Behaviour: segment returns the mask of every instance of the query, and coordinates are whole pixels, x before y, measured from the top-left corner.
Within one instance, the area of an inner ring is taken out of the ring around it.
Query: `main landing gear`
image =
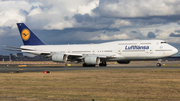
[[[158,59],[158,63],[155,65],[158,67],[162,66],[161,65],[162,59]]]
[[[106,61],[102,61],[99,65],[100,67],[103,66],[107,66],[107,65]]]
[[[83,63],[83,67],[95,67],[97,65],[89,65],[85,63]]]

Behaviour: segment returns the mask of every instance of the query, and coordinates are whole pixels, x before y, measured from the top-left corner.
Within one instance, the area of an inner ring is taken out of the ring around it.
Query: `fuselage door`
[[[153,54],[153,47],[149,47],[149,54]],[[148,51],[147,49],[146,51]]]
[[[118,55],[121,55],[121,49],[118,49]]]
[[[96,52],[94,48],[92,51],[92,54],[96,54],[94,53]]]

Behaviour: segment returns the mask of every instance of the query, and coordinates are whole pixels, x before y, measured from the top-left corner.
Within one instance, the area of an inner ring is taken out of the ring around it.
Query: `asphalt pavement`
[[[103,70],[107,69],[105,70],[110,69],[180,69],[180,66],[163,66],[159,67],[153,66],[114,66],[100,67],[98,66],[94,67],[90,67],[74,66],[28,66],[28,65],[25,67],[18,67],[18,64],[17,66],[11,65],[7,66],[3,65],[0,65],[0,73],[4,73],[19,72],[19,73],[24,72],[36,72],[51,71],[67,71],[82,70]]]

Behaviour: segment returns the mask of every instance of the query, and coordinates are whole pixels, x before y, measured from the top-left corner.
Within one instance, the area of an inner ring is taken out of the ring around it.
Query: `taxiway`
[[[82,70],[98,70],[113,69],[180,69],[180,66],[164,66],[160,67],[152,66],[115,66],[99,67],[100,66],[94,67],[89,67],[73,66],[69,66],[71,67],[65,66],[29,66],[25,67],[9,66],[0,66],[0,72],[3,73],[17,72],[17,71],[21,73],[22,72],[36,72],[51,71],[67,71]]]

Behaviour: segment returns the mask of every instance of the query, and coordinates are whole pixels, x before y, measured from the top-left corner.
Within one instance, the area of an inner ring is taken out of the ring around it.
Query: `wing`
[[[61,56],[65,56],[65,55],[69,58],[66,60],[73,61],[81,61],[85,58],[90,56],[91,58],[91,56],[96,57],[100,57],[98,58],[105,59],[115,57],[118,55],[116,54],[89,54],[73,53],[69,53],[55,52],[45,51],[41,51],[28,47],[27,48],[23,47],[22,49],[22,47],[18,48],[20,47],[8,46],[4,45],[4,47],[8,47],[3,49],[13,51],[19,51],[28,53],[36,55],[39,55],[47,58],[51,58],[54,54],[59,53],[63,55]]]

